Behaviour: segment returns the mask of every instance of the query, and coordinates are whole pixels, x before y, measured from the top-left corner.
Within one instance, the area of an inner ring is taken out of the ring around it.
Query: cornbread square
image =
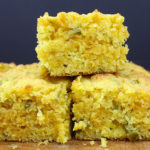
[[[119,14],[103,14],[95,10],[94,12],[80,15],[80,14],[73,12],[67,13],[63,12],[58,13],[56,17],[49,16],[48,13],[38,19],[37,32],[38,44],[36,48],[37,56],[40,62],[41,68],[41,74],[44,75],[49,73],[51,77],[52,76],[60,76],[83,75],[96,73],[107,72],[115,72],[122,68],[123,65],[127,62],[126,55],[128,52],[128,48],[125,42],[129,36],[127,29],[127,27],[123,25],[124,17]]]
[[[46,77],[44,78],[39,75],[38,64],[37,63],[29,65],[19,65],[0,74],[0,140],[15,141],[36,141],[34,142],[45,140],[52,141],[56,141],[60,143],[66,143],[70,138],[71,134],[70,123],[70,99],[68,93],[70,86],[70,80],[66,78],[50,78]],[[10,65],[2,65],[4,71],[4,66],[8,67]]]
[[[137,140],[150,139],[150,73],[143,68],[139,66],[132,63],[127,63],[122,70],[115,74],[99,74],[92,76],[84,77],[80,76],[73,82],[72,87],[72,94],[71,96],[74,102],[72,111],[74,116],[73,118],[75,135],[77,139],[99,139],[103,138],[114,139],[128,139],[131,141]]]

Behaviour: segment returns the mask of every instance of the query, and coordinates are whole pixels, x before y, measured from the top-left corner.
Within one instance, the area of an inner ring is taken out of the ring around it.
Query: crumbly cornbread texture
[[[49,16],[48,13],[38,19],[37,31],[38,45],[36,48],[37,56],[40,62],[41,66],[41,74],[45,74],[50,73],[51,76],[66,76],[84,74],[88,74],[106,72],[116,72],[127,62],[126,55],[128,52],[128,48],[125,42],[129,36],[127,29],[127,27],[123,25],[124,17],[119,14],[103,14],[95,10],[94,12],[80,15],[80,14],[73,12],[66,13],[64,12],[58,13],[56,17]]]
[[[74,103],[73,106],[73,112],[74,116],[73,121],[75,121],[74,128],[75,133],[77,139],[101,139],[101,137],[112,139],[128,139],[132,141],[146,139],[150,139],[150,73],[143,68],[139,66],[132,63],[128,63],[130,64],[126,64],[122,70],[115,74],[99,74],[89,77],[83,77],[79,76],[72,84],[72,98]]]
[[[44,78],[39,75],[38,65],[37,63],[29,65],[19,65],[13,68],[9,67],[9,64],[1,64],[3,67],[2,72],[0,74],[0,140],[17,141],[43,141],[41,140],[56,141],[61,143],[65,143],[70,137],[70,99],[68,95],[68,91],[71,83],[68,79],[63,78],[50,78],[46,77]],[[4,72],[3,70],[8,70]]]
[[[12,68],[13,68],[17,66],[13,63],[11,63],[7,64],[9,63],[4,63],[0,62],[0,73],[6,72],[7,71]]]

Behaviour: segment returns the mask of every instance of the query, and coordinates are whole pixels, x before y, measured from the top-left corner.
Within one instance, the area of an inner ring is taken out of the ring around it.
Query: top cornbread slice
[[[124,46],[125,42],[129,36],[127,29],[127,27],[123,25],[124,17],[119,14],[103,14],[95,10],[94,12],[80,15],[80,14],[73,12],[66,13],[62,12],[58,13],[56,17],[49,16],[48,13],[38,19],[37,31],[38,45],[36,48],[37,56],[40,62],[41,68],[41,74],[45,75],[49,73],[52,76],[61,76],[84,75],[96,73],[107,72],[115,72],[122,68],[123,65],[127,62],[126,55],[128,53],[128,49],[127,45]]]
[[[77,139],[100,139],[103,137],[110,139],[128,139],[132,141],[137,140],[150,139],[150,73],[143,68],[139,66],[132,63],[128,63],[130,64],[126,64],[122,70],[115,74],[98,74],[93,76],[83,77],[79,76],[72,84],[72,88],[73,109],[72,109],[74,117],[73,119],[75,122],[74,129]]]
[[[60,143],[64,143],[71,138],[70,118],[70,100],[68,92],[71,84],[70,80],[66,78],[57,78],[41,77],[39,73],[38,65],[39,64],[35,63],[30,65],[22,65],[4,64],[0,64],[0,125],[0,140],[17,141],[41,141],[45,140],[50,141],[56,141]]]

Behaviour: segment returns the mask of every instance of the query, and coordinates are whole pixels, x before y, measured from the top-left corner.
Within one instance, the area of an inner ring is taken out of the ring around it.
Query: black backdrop
[[[128,55],[128,59],[138,64],[142,65],[146,68],[150,70],[150,59],[149,61],[150,53],[150,1],[148,0],[0,0],[0,62],[14,62],[18,64],[21,63],[25,64],[30,63],[37,61],[35,50],[36,42],[36,22],[38,17],[42,15],[46,10],[51,15],[56,15],[60,11],[75,11],[81,13],[87,13],[93,11],[95,8],[104,13],[115,13],[119,12],[126,18],[125,23],[128,27],[130,33],[130,37],[127,43],[128,43],[130,50]]]

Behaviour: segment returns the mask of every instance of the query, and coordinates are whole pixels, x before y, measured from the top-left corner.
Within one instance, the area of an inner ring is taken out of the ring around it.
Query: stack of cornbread
[[[38,43],[36,48],[37,56],[40,62],[27,65],[20,65],[0,63],[0,140],[13,141],[41,141],[45,140],[66,143],[69,139],[73,138],[73,131],[76,139],[85,139],[94,140],[103,138],[112,139],[129,139],[130,141],[150,139],[150,73],[140,66],[127,61],[126,56],[128,52],[128,47],[125,43],[129,35],[127,27],[123,25],[124,17],[119,14],[109,15],[111,14],[102,14],[96,10],[86,15],[73,12],[66,13],[62,12],[55,17],[49,16],[48,13],[38,19],[37,33]]]

